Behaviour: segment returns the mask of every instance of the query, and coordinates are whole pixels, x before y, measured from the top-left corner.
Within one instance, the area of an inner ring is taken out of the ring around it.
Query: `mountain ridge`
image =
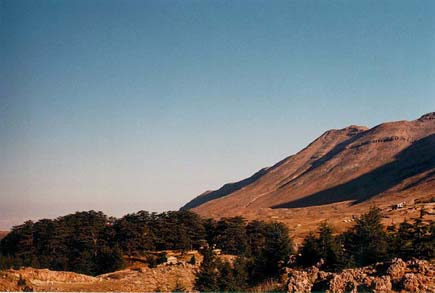
[[[196,197],[181,209],[190,209],[206,217],[221,217],[238,215],[256,217],[266,214],[270,217],[281,217],[285,211],[277,212],[280,208],[290,212],[300,208],[333,205],[339,205],[346,209],[359,205],[367,206],[376,202],[384,206],[389,205],[397,198],[402,198],[408,201],[435,195],[435,112],[430,112],[413,121],[404,120],[383,123],[370,128],[363,126],[351,125],[341,129],[333,129],[326,131],[306,147],[295,154],[287,157],[271,167],[263,168],[252,176],[231,184],[238,188],[228,188],[228,184],[201,197]],[[403,188],[409,186],[408,190]]]

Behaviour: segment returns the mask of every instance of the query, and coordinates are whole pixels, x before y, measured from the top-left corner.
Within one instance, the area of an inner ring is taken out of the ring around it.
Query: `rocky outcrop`
[[[289,273],[289,275],[287,287],[288,292],[310,292],[311,290],[312,285],[313,285],[306,271],[298,271],[294,270]]]
[[[407,267],[407,265],[403,260],[399,258],[394,258],[396,259],[393,259],[392,263],[387,270],[387,274],[394,280],[396,280],[401,279],[404,275],[406,271]]]
[[[160,265],[155,268],[149,268],[146,266],[136,266],[110,273],[94,277],[71,272],[55,271],[44,269],[23,268],[16,270],[12,269],[0,271],[0,292],[11,291],[76,292],[142,292],[170,292],[175,290],[192,292],[195,279],[195,276],[198,266],[187,264],[182,264],[178,265]]]
[[[288,292],[315,292],[319,291],[334,292],[390,292],[394,291],[421,292],[435,292],[435,266],[427,261],[414,259],[406,262],[399,258],[397,258],[387,263],[381,263],[371,266],[361,268],[347,269],[339,273],[333,273],[321,271],[316,267],[312,267],[308,269],[304,270],[291,269],[287,268],[282,279],[286,281],[286,288]]]
[[[419,121],[434,120],[435,118],[435,112],[430,112],[432,113],[428,113],[422,116],[418,119]]]

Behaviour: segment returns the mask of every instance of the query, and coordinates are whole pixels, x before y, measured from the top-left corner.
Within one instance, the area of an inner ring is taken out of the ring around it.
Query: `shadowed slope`
[[[354,201],[354,203],[360,203],[397,185],[405,179],[435,168],[435,158],[434,154],[435,146],[435,133],[415,142],[396,156],[396,160],[361,176],[348,182],[313,194],[294,201],[274,206],[272,208],[298,208],[316,205],[321,205],[350,200]],[[427,176],[435,178],[433,171],[423,179],[428,180]]]
[[[399,198],[408,200],[433,196],[435,184],[433,160],[435,156],[433,137],[435,133],[435,113],[429,113],[413,121],[400,121],[384,123],[370,129],[360,126],[351,126],[341,129],[327,131],[298,153],[288,157],[266,170],[259,176],[254,176],[236,183],[225,186],[219,190],[202,195],[184,207],[207,217],[221,217],[237,215],[256,217],[261,213],[270,213],[267,209],[274,207],[273,211],[279,212],[284,209],[275,209],[279,207],[292,208],[330,204],[362,203],[371,198],[381,199],[382,203],[386,205]]]
[[[214,191],[209,191],[202,194],[192,200],[182,207],[180,210],[188,210],[198,206],[206,202],[219,198],[223,197],[244,187],[254,182],[260,178],[267,173],[268,168],[263,168],[250,177],[237,182],[233,183],[226,184],[219,189]]]

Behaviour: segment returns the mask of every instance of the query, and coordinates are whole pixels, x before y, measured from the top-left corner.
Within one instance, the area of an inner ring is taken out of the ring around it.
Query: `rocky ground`
[[[89,291],[100,292],[120,291],[127,292],[153,292],[192,291],[195,279],[195,274],[199,269],[198,265],[192,265],[185,263],[174,265],[160,265],[156,268],[149,268],[145,265],[134,265],[126,269],[94,277],[70,272],[61,272],[44,269],[23,268],[18,270],[10,270],[0,271],[0,291],[24,291],[81,292]],[[415,259],[406,262],[397,258],[391,261],[361,268],[348,269],[338,273],[325,272],[314,266],[305,270],[286,268],[279,284],[269,284],[274,291],[281,287],[281,291],[296,292],[409,292],[435,292],[435,265],[429,262]],[[268,287],[264,284],[257,288],[252,289],[256,292],[266,292]]]
[[[427,261],[414,259],[406,262],[401,259],[397,258],[387,263],[381,263],[371,266],[345,270],[340,273],[335,273],[325,272],[314,266],[306,270],[299,270],[287,268],[282,280],[288,292],[317,292],[321,291],[332,292],[428,292],[435,292],[435,266]]]
[[[133,267],[123,270],[95,277],[69,272],[57,272],[44,269],[23,268],[18,270],[6,270],[0,272],[0,291],[34,291],[69,292],[76,291],[83,292],[87,291],[100,292],[118,291],[129,292],[169,292],[179,290],[192,291],[195,278],[195,273],[198,267],[190,264],[181,264],[179,265],[162,265],[152,269],[145,266],[137,267]]]

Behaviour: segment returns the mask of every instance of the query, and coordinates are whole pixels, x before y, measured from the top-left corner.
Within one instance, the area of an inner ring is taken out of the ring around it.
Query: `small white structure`
[[[395,210],[404,208],[405,204],[405,202],[402,202],[398,203],[392,206],[392,209]]]
[[[167,259],[166,264],[171,265],[176,265],[178,262],[177,258],[174,256],[168,256]]]

